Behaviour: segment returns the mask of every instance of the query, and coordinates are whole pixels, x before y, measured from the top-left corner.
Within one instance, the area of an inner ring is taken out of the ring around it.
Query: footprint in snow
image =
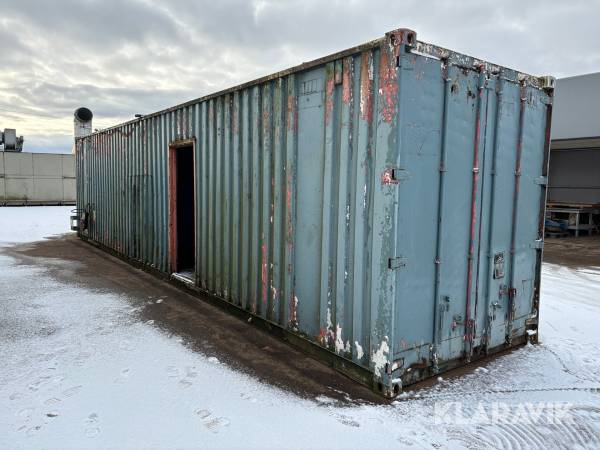
[[[175,378],[179,376],[179,370],[177,367],[173,366],[168,366],[167,365],[166,370],[167,373],[170,378]]]
[[[186,389],[192,386],[193,383],[190,381],[186,379],[181,379],[178,384],[181,389]]]
[[[250,401],[252,403],[257,403],[257,399],[248,394],[243,392],[240,395],[242,399]]]
[[[92,428],[87,428],[85,431],[85,435],[89,438],[93,438],[97,436],[100,432],[100,429],[97,427],[90,427]]]
[[[42,427],[41,425],[37,425],[32,427],[28,429],[27,430],[27,435],[31,436],[37,433]]]
[[[88,424],[92,424],[97,422],[98,420],[98,414],[96,413],[92,413],[88,415],[88,416],[84,421],[84,423]]]
[[[39,378],[34,382],[29,384],[28,387],[29,390],[34,392],[39,390],[43,385],[48,383],[51,377],[49,376],[44,376]]]
[[[115,378],[114,383],[122,384],[122,383],[126,382],[128,378],[130,373],[130,369],[128,368],[122,370],[118,377]]]
[[[214,433],[218,433],[220,429],[221,429],[230,425],[230,420],[225,417],[217,417],[213,416],[209,410],[201,409],[197,409],[195,412],[202,420],[205,427]]]
[[[88,415],[84,422],[87,426],[84,431],[85,435],[89,438],[93,438],[100,433],[100,428],[94,425],[98,423],[98,414],[94,412]]]
[[[415,442],[409,438],[406,438],[401,436],[396,439],[396,440],[404,446],[413,446]]]
[[[211,416],[211,412],[207,410],[203,409],[198,409],[194,412],[201,418],[204,419]]]
[[[42,362],[46,362],[51,360],[55,358],[57,356],[53,353],[43,353],[41,354],[37,354],[35,358],[36,358],[37,361]]]
[[[122,350],[130,351],[134,350],[134,346],[127,340],[124,340],[119,343],[119,348]]]
[[[219,418],[215,418],[208,420],[210,421],[205,422],[205,426],[212,432],[214,433],[218,433],[220,429],[229,426],[230,422],[229,419],[222,417],[217,417]]]
[[[63,395],[67,397],[71,397],[75,395],[81,390],[83,386],[82,385],[78,385],[65,390],[65,391],[62,392]]]
[[[89,352],[80,352],[76,357],[74,361],[74,364],[77,366],[82,366],[84,365],[86,361],[91,355],[91,353]]]
[[[332,414],[335,419],[339,422],[345,425],[357,428],[361,425],[352,418],[352,417],[340,414]]]
[[[29,421],[31,418],[32,413],[34,412],[34,408],[30,407],[20,410],[17,414],[17,416],[21,418],[22,420]]]
[[[55,383],[59,383],[63,381],[66,377],[63,375],[57,375],[51,378],[51,382]]]

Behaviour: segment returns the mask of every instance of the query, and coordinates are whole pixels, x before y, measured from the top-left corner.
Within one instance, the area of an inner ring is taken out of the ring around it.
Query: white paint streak
[[[387,354],[389,353],[389,346],[387,340],[387,335],[380,345],[379,349],[375,352],[373,352],[372,359],[374,366],[374,370],[376,375],[380,375],[385,370],[385,366],[388,362]]]
[[[345,349],[344,343],[342,339],[342,330],[339,324],[338,323],[336,327],[335,342],[335,349],[336,353],[340,353],[344,351]]]
[[[354,344],[355,345],[356,351],[356,355],[359,360],[363,358],[364,354],[363,348],[362,347],[357,340]]]

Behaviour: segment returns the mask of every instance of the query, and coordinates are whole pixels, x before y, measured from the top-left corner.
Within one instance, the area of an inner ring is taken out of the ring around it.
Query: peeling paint
[[[391,169],[387,169],[382,173],[381,178],[381,184],[384,185],[398,184],[398,180],[395,180],[393,176],[393,170]]]
[[[386,365],[389,361],[387,356],[390,349],[387,340],[387,335],[381,343],[378,350],[373,352],[371,359],[372,363],[373,363],[375,375],[380,377],[384,374]]]
[[[262,295],[262,300],[265,305],[267,301],[267,245],[263,242],[261,246],[262,258],[262,262],[261,266],[262,268],[261,273]],[[262,239],[264,240],[264,235]]]
[[[325,116],[325,124],[329,125],[333,111],[333,100],[335,81],[333,72],[333,68],[330,68],[327,73],[326,88]]]
[[[381,99],[381,119],[390,125],[396,117],[396,111],[399,87],[397,77],[397,69],[393,53],[382,48],[380,59],[380,85],[379,92]]]
[[[297,313],[297,309],[299,301],[298,300],[297,296],[293,295],[291,300],[290,309],[290,323],[292,327],[296,327],[298,326]]]
[[[352,99],[353,90],[352,92],[353,68],[353,58],[345,58],[343,62],[343,74],[342,78],[343,90],[342,88],[343,93],[342,97],[343,103],[347,105],[352,103],[353,97]]]
[[[364,352],[362,347],[358,341],[355,341],[354,345],[355,345],[356,352],[356,356],[358,360],[362,360],[363,356],[364,356]]]
[[[361,56],[361,71],[360,102],[361,119],[371,124],[372,114],[372,93],[373,67],[372,52],[364,52]]]
[[[288,131],[297,132],[298,120],[298,112],[296,104],[296,96],[289,95],[287,99],[287,107],[286,111],[287,125]]]
[[[335,349],[336,353],[340,353],[344,352],[345,348],[344,343],[342,337],[342,330],[339,324],[339,322],[336,327],[335,340]]]

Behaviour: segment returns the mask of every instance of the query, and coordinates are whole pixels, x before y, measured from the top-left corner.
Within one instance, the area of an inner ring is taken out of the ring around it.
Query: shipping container
[[[404,386],[491,353],[536,339],[553,80],[549,77],[534,77],[419,41],[412,30],[398,29],[363,45],[91,134],[76,141],[79,236],[137,265],[179,281],[265,326],[383,395],[395,396]]]

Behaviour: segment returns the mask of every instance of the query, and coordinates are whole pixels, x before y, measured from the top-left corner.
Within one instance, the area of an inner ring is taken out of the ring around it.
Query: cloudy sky
[[[550,74],[560,77],[600,71],[600,0],[572,1],[485,0],[441,1],[408,0],[285,1],[267,0],[173,0],[169,1],[147,0],[0,0],[0,128],[14,128],[25,137],[25,150],[71,152],[72,110],[84,104],[95,112],[94,127],[103,127],[132,118],[135,113],[148,113],[382,36],[387,31],[401,27],[414,29],[420,39],[536,75]]]

